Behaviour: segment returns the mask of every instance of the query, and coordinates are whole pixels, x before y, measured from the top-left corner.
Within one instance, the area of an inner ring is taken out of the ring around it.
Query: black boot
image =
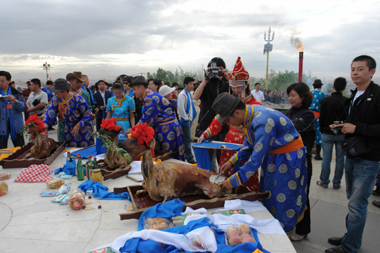
[[[316,154],[314,158],[316,160],[322,160],[322,158],[320,154],[321,150],[321,145],[316,145]]]
[[[371,193],[376,196],[380,196],[380,187],[376,187],[376,189]]]

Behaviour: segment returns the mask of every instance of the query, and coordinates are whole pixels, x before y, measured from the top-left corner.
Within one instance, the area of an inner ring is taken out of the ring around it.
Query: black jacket
[[[223,77],[222,80],[217,83],[208,82],[203,91],[200,97],[201,101],[201,108],[199,116],[199,122],[198,120],[199,127],[202,132],[206,130],[216,115],[216,112],[212,109],[212,105],[216,97],[220,94],[224,92],[229,92],[229,85],[228,80]],[[221,133],[227,133],[229,129],[229,125],[225,124],[224,123]]]
[[[96,115],[97,120],[98,119],[102,119],[103,110],[101,112],[100,107],[104,105],[103,98],[98,90],[97,92],[95,92],[93,96],[96,103],[96,107],[97,109],[98,107],[99,111]],[[107,105],[107,100],[111,97],[112,93],[111,91],[105,90],[105,105]]]
[[[332,135],[336,135],[331,131],[329,126],[335,122],[333,121],[343,121],[346,119],[347,115],[345,109],[344,104],[347,99],[347,98],[343,96],[341,92],[334,92],[330,96],[323,98],[321,102],[320,113],[320,118],[319,120],[321,133]]]
[[[350,98],[346,100],[345,104],[345,108],[348,115],[345,122],[355,124],[356,128],[354,134],[348,134],[344,137],[347,139],[353,136],[364,136],[366,143],[370,150],[369,152],[359,157],[360,158],[373,161],[380,161],[380,92],[380,88],[376,83],[371,82],[365,91],[361,96],[356,99],[353,105],[351,105],[351,102],[355,96],[357,89],[353,90]]]
[[[285,114],[293,123],[296,129],[300,134],[304,144],[307,150],[307,156],[311,156],[311,152],[314,144],[316,131],[314,122],[315,118],[314,113],[308,108],[302,106],[298,108],[292,108],[285,113]]]

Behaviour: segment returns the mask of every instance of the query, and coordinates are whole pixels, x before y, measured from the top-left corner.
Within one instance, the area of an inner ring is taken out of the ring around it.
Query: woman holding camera
[[[309,197],[310,183],[312,174],[312,170],[311,151],[314,145],[315,135],[314,114],[309,108],[312,102],[313,96],[308,86],[304,83],[300,82],[301,83],[295,83],[289,86],[286,91],[288,95],[291,108],[285,114],[293,123],[295,127],[300,134],[307,151],[306,155],[308,171],[308,180],[307,191],[306,208],[303,219],[298,223],[294,232],[289,238],[293,241],[300,241],[307,237],[308,233],[310,233],[310,208]]]

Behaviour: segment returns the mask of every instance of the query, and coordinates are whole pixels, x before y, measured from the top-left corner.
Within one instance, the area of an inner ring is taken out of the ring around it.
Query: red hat
[[[242,64],[241,59],[240,57],[238,57],[231,75],[229,72],[229,82],[230,86],[235,87],[244,85],[244,81],[248,81],[249,77],[249,74]]]

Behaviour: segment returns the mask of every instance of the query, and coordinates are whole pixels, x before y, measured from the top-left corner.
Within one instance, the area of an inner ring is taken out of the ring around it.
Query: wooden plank
[[[240,199],[244,200],[255,201],[261,199],[267,198],[269,196],[269,192],[260,193],[252,192],[248,192],[243,190],[243,192],[239,194],[234,194],[228,195],[224,197],[213,198],[211,199],[204,195],[197,195],[181,197],[179,199],[185,202],[184,209],[188,206],[194,209],[202,208],[203,207],[207,209],[219,207],[223,207],[226,200]],[[142,213],[147,209],[152,206],[156,205],[158,202],[151,200],[148,194],[142,197],[136,197],[136,191],[144,189],[141,185],[126,186],[128,187],[116,188],[114,189],[114,193],[119,193],[124,192],[127,190],[130,196],[131,200],[134,210],[129,213],[124,213],[120,214],[120,219],[139,218]],[[246,189],[245,187],[240,189]]]
[[[34,143],[31,143],[31,142],[24,146],[8,157],[0,161],[0,165],[2,165],[4,169],[9,168],[26,168],[30,166],[30,165],[39,164],[45,164],[50,165],[62,151],[63,150],[64,150],[66,146],[66,142],[56,142],[58,146],[57,150],[51,155],[49,157],[41,159],[37,159],[32,157],[28,159],[23,159],[30,153],[30,149],[33,147]]]

